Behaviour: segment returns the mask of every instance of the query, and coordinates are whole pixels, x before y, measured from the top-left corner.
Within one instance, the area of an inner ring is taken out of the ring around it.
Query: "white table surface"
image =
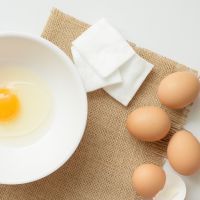
[[[40,35],[51,11],[52,7],[57,7],[63,11],[91,24],[103,17],[107,18],[114,26],[120,30],[124,37],[140,46],[148,48],[170,58],[194,68],[200,70],[200,0],[166,0],[168,1],[157,0],[73,0],[0,0],[0,31],[14,31],[25,32],[33,34]],[[193,107],[187,123],[186,128],[195,134],[200,136],[200,97]],[[200,200],[200,180],[195,180],[193,179],[188,181],[188,195],[187,200]]]

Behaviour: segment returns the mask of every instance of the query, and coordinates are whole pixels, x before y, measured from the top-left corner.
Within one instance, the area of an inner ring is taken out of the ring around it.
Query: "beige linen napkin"
[[[128,113],[141,106],[152,105],[164,108],[170,116],[172,123],[171,134],[182,128],[185,121],[188,108],[177,112],[166,108],[161,105],[156,95],[157,88],[160,81],[167,75],[175,71],[186,70],[186,67],[150,51],[131,44],[132,46],[139,55],[155,66],[127,108],[123,106],[112,98],[102,90],[99,90],[88,94],[89,107],[88,124],[82,141],[75,153],[66,164],[53,174],[41,180],[29,184],[14,186],[10,186],[0,185],[0,199],[5,200],[139,200],[143,198],[137,196],[131,185],[131,178],[133,170],[139,165],[143,163],[155,163],[161,166],[169,136],[160,142],[154,143],[150,143],[142,142],[130,136],[125,126],[126,120]],[[90,26],[63,13],[58,10],[54,9],[50,16],[42,36],[60,47],[65,53],[71,57],[71,42]]]

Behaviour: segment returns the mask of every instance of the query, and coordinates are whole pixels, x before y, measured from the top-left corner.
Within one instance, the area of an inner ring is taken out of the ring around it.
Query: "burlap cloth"
[[[89,107],[88,124],[82,141],[78,149],[67,163],[53,174],[41,180],[29,184],[14,186],[10,186],[0,185],[0,199],[5,200],[100,200],[136,200],[143,199],[137,196],[131,185],[131,178],[134,168],[143,163],[153,163],[161,165],[169,136],[162,141],[157,143],[147,143],[139,141],[129,135],[125,127],[126,118],[128,113],[141,106],[152,105],[162,107],[156,96],[156,92],[159,82],[167,75],[173,72],[186,69],[187,68],[171,60],[163,57],[146,49],[140,48],[133,44],[131,44],[137,53],[146,60],[154,64],[154,68],[128,107],[124,107],[114,100],[102,90],[99,90],[88,94]],[[72,41],[84,31],[88,28],[88,25],[58,11],[54,8],[42,35],[42,36],[60,47],[65,53],[71,57],[70,49]],[[167,111],[171,118],[172,122],[171,134],[182,127],[185,121],[187,109],[176,112],[163,107]]]

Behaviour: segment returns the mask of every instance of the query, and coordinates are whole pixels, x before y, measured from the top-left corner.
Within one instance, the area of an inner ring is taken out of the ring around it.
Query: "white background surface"
[[[200,0],[166,0],[168,1],[157,0],[74,0],[0,0],[0,31],[17,31],[30,33],[40,35],[46,22],[52,8],[52,7],[56,7],[67,13],[72,15],[88,23],[93,23],[102,17],[107,18],[114,26],[120,30],[124,37],[134,42],[138,45],[150,49],[170,58],[174,59],[179,62],[200,70]],[[186,127],[195,134],[200,134],[200,98],[194,105]],[[196,190],[190,193],[187,200],[199,200],[200,196],[200,186]],[[199,180],[190,181],[196,186],[200,184]],[[193,188],[191,183],[189,191]]]

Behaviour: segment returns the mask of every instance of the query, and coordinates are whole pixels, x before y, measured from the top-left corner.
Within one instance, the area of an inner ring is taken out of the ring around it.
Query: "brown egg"
[[[198,95],[200,87],[199,81],[197,77],[194,73],[185,71],[183,72],[176,72],[168,76],[162,80],[159,86],[158,91],[158,95],[160,102],[170,108],[175,109],[180,109],[185,107],[190,104],[195,100]]]
[[[160,167],[156,165],[152,164],[145,164],[140,166],[134,171],[132,179],[133,187],[137,193],[138,194],[143,197],[147,198],[151,198],[155,196],[164,186],[165,185],[166,177],[164,170]]]
[[[183,130],[174,134],[169,143],[167,151],[167,154],[169,162],[174,169],[175,170],[179,173],[183,175],[190,175],[194,173],[200,169],[200,144],[198,140],[189,132]]]
[[[137,138],[141,140],[146,141],[152,142],[153,141],[157,141],[165,137],[168,133],[171,125],[170,120],[168,116],[165,111],[164,112],[161,108],[150,106],[145,106],[147,107],[142,107],[137,109],[131,113],[129,115],[127,121],[127,128],[130,133]]]

